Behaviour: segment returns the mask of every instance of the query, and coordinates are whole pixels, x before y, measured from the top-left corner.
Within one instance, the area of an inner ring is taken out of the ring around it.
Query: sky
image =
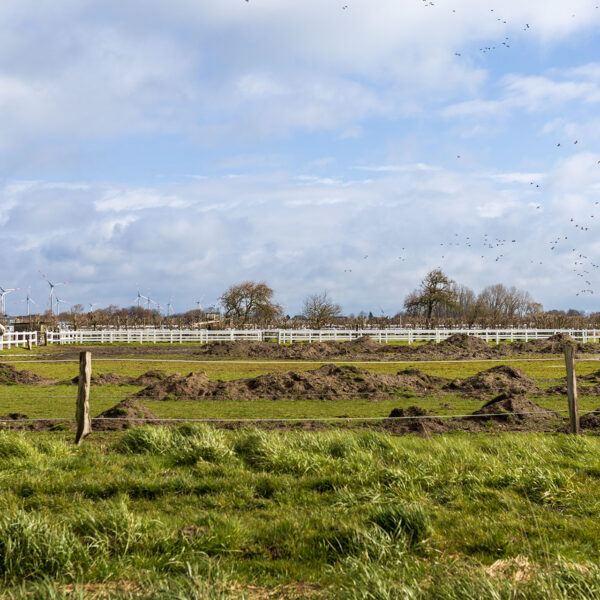
[[[165,306],[171,297],[175,312],[213,304],[228,286],[246,280],[267,281],[287,314],[297,314],[306,295],[324,291],[347,312],[395,315],[407,295],[431,268],[442,268],[451,278],[478,291],[497,282],[527,290],[547,308],[599,311],[600,126],[600,0],[302,0],[128,0],[21,0],[0,3],[0,287],[21,289],[6,297],[8,313],[23,313],[27,288],[42,310],[48,308],[48,287],[42,276],[70,283],[55,290],[65,304],[132,305],[138,290]]]

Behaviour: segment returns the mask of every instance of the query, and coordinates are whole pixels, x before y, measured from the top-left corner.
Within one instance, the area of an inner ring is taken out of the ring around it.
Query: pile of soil
[[[217,400],[236,400],[279,399],[284,398],[333,400],[348,397],[363,397],[374,399],[389,397],[391,393],[408,390],[422,392],[433,390],[438,380],[416,370],[406,371],[395,374],[374,373],[351,366],[326,365],[314,370],[297,372],[271,373],[248,379],[241,379],[230,381],[212,381],[203,373],[191,373],[185,376],[174,375],[153,384],[135,394],[135,398],[145,398],[153,400],[177,399],[196,400],[208,399]],[[447,382],[439,377],[440,382]]]
[[[580,428],[584,430],[600,430],[600,407],[594,411],[586,414],[580,417]]]
[[[488,402],[480,409],[471,414],[474,416],[468,419],[471,421],[476,420],[490,420],[513,424],[532,425],[542,422],[547,422],[553,419],[561,418],[560,413],[542,408],[538,404],[526,397],[518,394],[503,393]]]
[[[163,370],[150,370],[141,375],[136,378],[132,378],[132,385],[149,386],[157,381],[161,381],[166,379],[171,375]]]
[[[393,351],[393,347],[380,344],[366,335],[351,341],[339,342],[335,341],[304,343],[295,343],[291,345],[281,345],[269,342],[246,341],[242,340],[217,342],[208,344],[196,355],[216,357],[247,358],[293,360],[319,360],[364,355],[368,356],[379,353],[387,349]]]
[[[92,374],[91,379],[91,384],[96,386],[113,385],[133,385],[146,386],[150,385],[158,380],[162,380],[167,378],[170,375],[164,371],[158,370],[151,370],[137,377],[124,376],[113,373]],[[77,385],[79,381],[79,375],[70,380],[70,383]]]
[[[496,395],[504,392],[512,394],[517,394],[540,393],[535,380],[519,369],[509,365],[499,365],[484,371],[480,372],[473,376],[465,379],[456,379],[444,386],[444,390],[471,396],[492,395]]]
[[[566,333],[558,333],[546,339],[533,340],[528,342],[513,342],[508,346],[513,354],[562,354],[566,343],[574,343],[576,346],[576,351],[580,353],[595,354],[599,353],[600,347],[598,344],[577,342]]]
[[[92,419],[92,430],[102,430],[100,431],[125,429],[150,423],[158,424],[160,421],[158,417],[143,405],[131,397],[120,402],[116,405]],[[114,421],[108,419],[119,419]]]
[[[430,417],[430,411],[417,406],[411,406],[405,409],[401,408],[393,408],[387,419],[384,419],[382,425],[385,429],[397,434],[415,433],[427,436],[433,433],[442,433],[450,430],[444,420],[436,417]]]
[[[494,347],[484,340],[474,336],[463,333],[456,333],[438,343],[432,342],[425,345],[415,348],[425,354],[433,348],[437,354],[449,355],[453,355],[458,351],[465,351],[475,356],[486,355],[490,350],[494,351]]]
[[[55,380],[44,378],[30,371],[24,370],[19,371],[12,365],[5,363],[0,363],[0,385],[22,384],[23,385],[47,385],[55,383]]]
[[[0,415],[0,424],[9,422],[14,421],[19,421],[28,419],[28,416],[24,414],[18,413],[11,413],[7,415]]]

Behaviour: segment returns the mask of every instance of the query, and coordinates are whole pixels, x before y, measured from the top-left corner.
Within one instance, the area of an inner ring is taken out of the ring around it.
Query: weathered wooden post
[[[89,402],[92,366],[91,357],[91,352],[80,352],[80,364],[78,384],[78,390],[76,411],[77,431],[75,442],[79,446],[84,438],[91,433],[91,424]]]
[[[578,406],[578,399],[576,373],[575,361],[576,347],[576,342],[570,341],[565,344],[564,350],[567,375],[567,389],[570,425],[569,430],[571,434],[580,434],[580,424]]]

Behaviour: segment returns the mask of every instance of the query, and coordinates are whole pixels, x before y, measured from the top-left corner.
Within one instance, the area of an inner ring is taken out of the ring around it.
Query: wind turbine
[[[171,296],[168,303],[166,304],[167,312],[167,317],[170,316],[172,309],[172,304],[173,296]]]
[[[30,304],[35,304],[33,305],[38,306],[36,302],[30,297],[31,286],[28,287],[28,292],[26,298],[26,299],[18,301],[21,302],[26,302],[27,308],[27,312],[28,320],[30,317]]]
[[[89,308],[88,313],[91,313],[94,306],[98,305],[99,304],[98,302],[94,303],[89,303],[88,301],[88,306]]]
[[[63,282],[52,283],[47,276],[39,271],[39,272],[45,280],[46,280],[50,287],[49,302],[50,302],[51,314],[53,314],[53,306],[54,288],[61,285],[65,285],[69,283],[71,283],[67,281]]]
[[[204,296],[203,296],[199,299],[201,300],[195,300],[194,302],[197,306],[197,310],[202,311],[202,302],[204,298]]]
[[[68,302],[61,299],[57,296],[55,296],[55,302],[57,310],[57,314],[60,314],[60,310],[59,305],[61,304],[65,304],[69,305],[69,303]]]
[[[6,295],[7,295],[21,288],[4,288],[0,286],[0,312],[1,316],[6,314],[5,306],[6,302],[5,299]]]
[[[137,307],[140,308],[142,300],[148,300],[148,298],[140,293],[139,286],[138,284],[137,287],[137,294],[136,298],[132,303],[132,304],[136,304],[137,302]]]

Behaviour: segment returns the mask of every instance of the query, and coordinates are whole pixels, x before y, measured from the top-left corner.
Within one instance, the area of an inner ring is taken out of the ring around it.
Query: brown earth
[[[499,365],[484,371],[480,372],[473,376],[465,379],[455,379],[443,387],[444,391],[459,393],[465,395],[473,395],[477,396],[486,395],[496,395],[503,392],[514,394],[539,393],[541,392],[537,386],[536,381],[521,370],[509,365]]]
[[[393,408],[387,419],[382,420],[381,427],[393,433],[401,435],[411,433],[427,436],[433,433],[442,433],[452,430],[452,425],[437,417],[432,417],[430,411],[417,406],[411,406],[405,409],[401,408]]]
[[[497,345],[464,333],[456,333],[438,344],[434,342],[414,346],[379,343],[366,335],[353,341],[339,341],[307,343],[295,343],[291,345],[280,345],[270,342],[238,341],[216,342],[204,345],[196,344],[150,344],[143,346],[75,346],[53,347],[50,353],[35,355],[35,358],[73,359],[78,357],[80,352],[86,350],[100,357],[118,357],[173,356],[182,358],[210,359],[227,358],[238,359],[311,360],[317,361],[336,360],[416,361],[420,360],[469,359],[498,359],[508,357],[560,354],[569,336],[563,333],[557,334],[545,340],[536,340],[525,342],[504,343]],[[578,343],[577,348],[580,354],[600,354],[600,345],[591,343],[584,344]]]
[[[99,386],[108,385],[133,385],[146,386],[150,385],[158,380],[166,379],[169,375],[167,372],[159,370],[151,370],[137,377],[124,376],[113,373],[104,373],[91,376],[91,384]],[[79,375],[70,380],[70,383],[74,384],[78,384],[79,380]]]
[[[502,431],[521,431],[525,432],[548,431],[558,430],[560,423],[556,423],[557,418],[563,420],[559,412],[546,410],[533,401],[524,396],[507,393],[503,393],[488,402],[481,408],[475,411],[468,417],[439,418],[431,415],[429,411],[415,406],[405,409],[397,408],[393,409],[387,419],[382,420],[380,427],[392,433],[401,435],[412,433],[427,436],[434,433],[467,432],[478,432],[495,430]],[[600,412],[598,418],[600,426]]]
[[[154,422],[157,423],[161,420],[146,407],[131,397],[120,402],[116,405],[92,419],[92,430],[99,430],[101,431],[126,429],[135,426],[139,426]]]
[[[571,339],[567,334],[559,333],[545,340],[535,340],[528,342],[515,342],[508,344],[491,344],[482,339],[462,333],[457,333],[438,343],[432,342],[416,346],[381,344],[366,335],[350,342],[330,342],[298,343],[290,345],[281,345],[265,342],[242,341],[222,342],[208,344],[195,354],[210,357],[317,360],[352,358],[358,360],[423,360],[468,359],[476,358],[489,359],[536,354],[558,354],[563,352],[564,344]],[[585,344],[578,343],[577,348],[580,353],[600,353],[600,345],[591,343]]]
[[[417,370],[406,370],[396,374],[373,373],[353,366],[324,365],[318,369],[300,372],[271,373],[248,379],[241,379],[230,381],[212,381],[203,373],[191,373],[185,376],[174,375],[153,384],[137,393],[134,397],[155,400],[175,399],[198,400],[204,399],[221,400],[229,399],[236,400],[277,399],[285,398],[333,400],[350,396],[374,399],[389,397],[391,393],[408,390],[419,392],[434,391],[439,384],[447,383],[447,379],[428,376]]]
[[[47,385],[55,383],[57,382],[54,380],[44,378],[28,370],[18,370],[12,365],[5,363],[0,363],[0,385],[22,384],[23,385]]]
[[[527,424],[531,425],[541,422],[547,422],[561,417],[560,413],[556,411],[550,411],[541,407],[535,402],[525,396],[513,393],[503,393],[488,402],[480,409],[474,412],[470,420],[478,419]]]
[[[600,430],[600,407],[594,411],[586,414],[580,417],[580,428],[583,430]]]

